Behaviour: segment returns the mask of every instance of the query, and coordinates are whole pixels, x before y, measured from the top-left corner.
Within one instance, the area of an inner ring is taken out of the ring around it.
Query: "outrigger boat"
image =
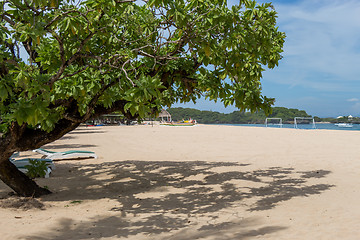
[[[190,118],[189,120],[184,120],[176,122],[169,122],[161,123],[161,125],[172,126],[193,126],[197,124],[196,120],[194,120]]]

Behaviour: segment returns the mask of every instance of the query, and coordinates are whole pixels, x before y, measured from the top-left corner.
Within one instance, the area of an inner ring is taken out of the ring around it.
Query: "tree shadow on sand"
[[[62,219],[54,229],[48,229],[37,236],[28,237],[28,239],[66,239],[76,236],[81,239],[95,239],[103,237],[126,238],[140,234],[152,236],[151,239],[178,239],[199,239],[208,236],[217,236],[213,239],[247,239],[251,237],[261,236],[286,229],[286,226],[267,226],[257,227],[259,219],[242,218],[234,209],[244,209],[244,211],[260,211],[272,209],[281,202],[296,197],[304,197],[320,193],[334,186],[317,182],[331,172],[322,170],[299,172],[292,168],[282,168],[278,167],[262,170],[245,170],[248,165],[229,162],[201,162],[197,161],[187,162],[125,161],[113,163],[93,164],[83,166],[70,164],[61,166],[54,172],[55,176],[47,180],[50,186],[55,186],[60,177],[63,183],[52,196],[46,197],[46,201],[81,201],[95,199],[101,197],[116,200],[119,204],[109,209],[113,216],[101,216],[84,223],[76,223],[70,219]],[[222,214],[228,214],[232,219],[225,221],[220,219]],[[72,189],[75,194],[68,194],[66,190],[59,189]],[[83,179],[80,183],[79,178]]]

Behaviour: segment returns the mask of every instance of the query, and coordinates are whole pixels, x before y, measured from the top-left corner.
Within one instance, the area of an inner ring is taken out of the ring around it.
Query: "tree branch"
[[[59,80],[61,76],[64,72],[67,66],[68,67],[74,61],[82,56],[80,53],[86,43],[98,32],[102,31],[105,27],[97,30],[88,34],[88,36],[83,39],[80,44],[75,53],[67,60],[65,58],[65,53],[64,44],[62,40],[54,31],[50,31],[59,44],[60,56],[62,64],[56,74],[51,77],[47,84],[51,87],[55,82]]]
[[[66,12],[65,12],[60,15],[57,16],[50,21],[44,28],[46,30],[55,22],[60,18],[69,14],[69,13],[76,12],[80,12],[77,10],[70,10]]]
[[[7,13],[3,13],[1,16],[2,20],[3,19],[7,22],[12,26],[13,26],[17,23],[14,21],[10,18],[9,19],[9,15],[11,18],[11,15]]]

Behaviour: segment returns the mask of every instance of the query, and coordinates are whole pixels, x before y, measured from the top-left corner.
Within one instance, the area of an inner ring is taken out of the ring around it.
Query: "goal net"
[[[283,123],[282,125],[282,119],[280,118],[266,118],[265,122],[265,126],[268,127],[275,126],[279,127],[282,127]]]
[[[295,117],[294,120],[294,128],[300,129],[316,129],[315,121],[314,118],[310,117]]]

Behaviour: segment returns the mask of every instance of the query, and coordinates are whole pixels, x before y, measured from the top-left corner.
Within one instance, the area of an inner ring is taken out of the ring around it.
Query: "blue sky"
[[[340,115],[347,115],[360,116],[360,4],[359,0],[274,0],[272,2],[278,14],[278,24],[280,31],[285,32],[287,36],[284,48],[283,58],[277,68],[264,72],[262,82],[264,96],[276,98],[275,106],[301,109],[314,116],[325,117],[336,117]],[[210,110],[228,113],[237,110],[233,107],[224,108],[221,103],[217,104],[201,99],[195,104],[176,104],[172,107],[191,107],[203,110]]]

